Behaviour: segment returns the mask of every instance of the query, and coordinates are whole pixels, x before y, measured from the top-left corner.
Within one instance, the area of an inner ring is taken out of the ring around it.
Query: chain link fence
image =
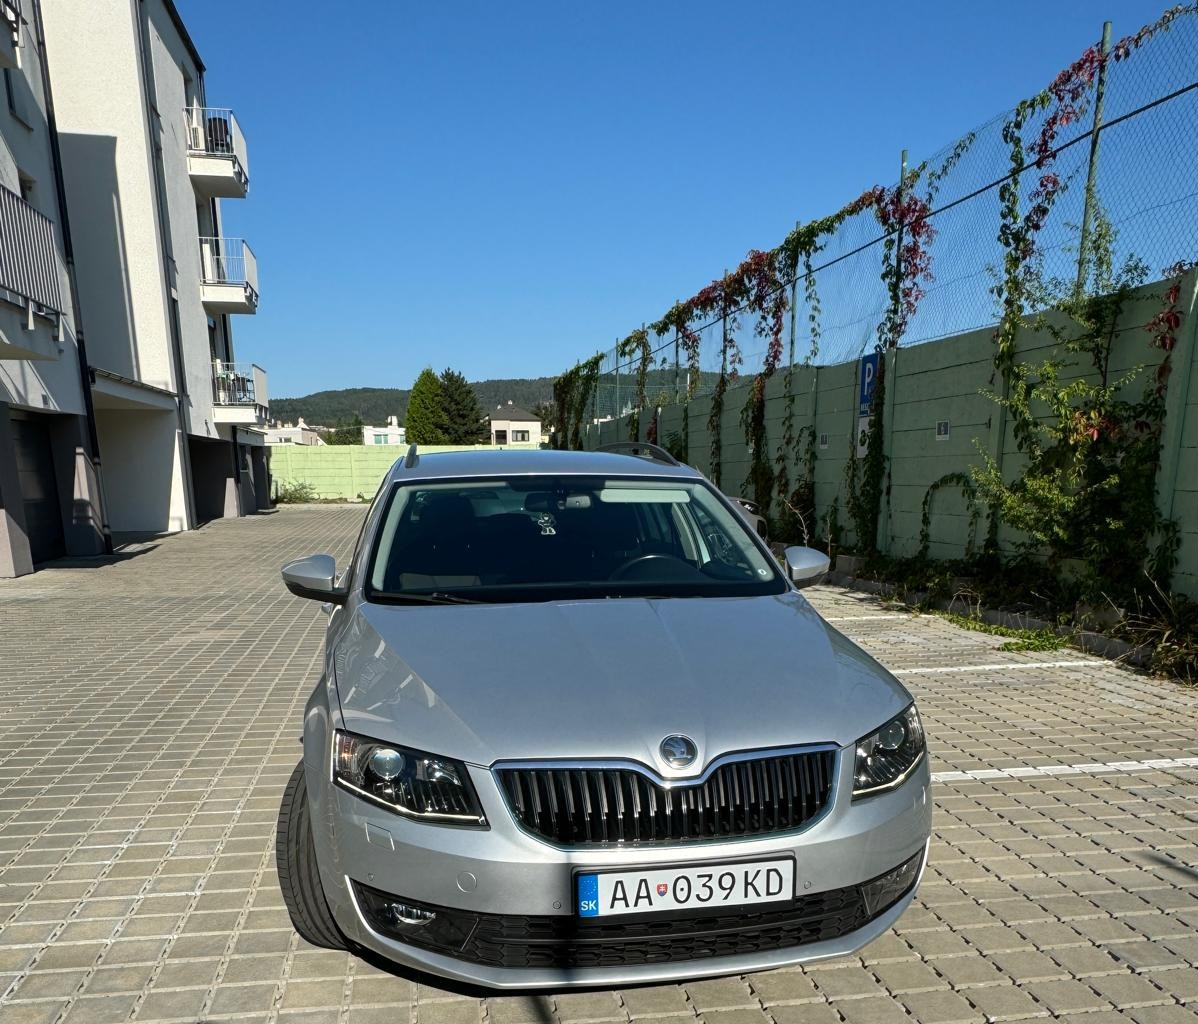
[[[1166,266],[1198,257],[1198,177],[1195,173],[1198,127],[1198,14],[1192,7],[1121,59],[1107,61],[1100,103],[1096,82],[1083,98],[1083,116],[1064,125],[1055,136],[1050,170],[1063,184],[1036,241],[1040,279],[1060,287],[1077,279],[1089,175],[1094,175],[1089,217],[1108,225],[1114,267],[1138,260],[1150,280],[1160,278]],[[934,237],[929,246],[932,276],[899,344],[909,347],[996,324],[1000,313],[995,288],[1001,277],[1005,250],[1000,241],[1002,185],[1012,177],[1011,146],[1003,134],[1015,111],[1012,107],[921,161],[908,161],[908,173],[920,171],[914,189],[929,205]],[[794,332],[785,339],[796,363],[823,366],[852,361],[873,348],[891,297],[882,275],[886,237],[872,208],[847,219],[827,237],[811,261],[812,281],[792,282]],[[709,394],[722,371],[738,370],[747,379],[762,366],[768,341],[757,332],[757,316],[742,310],[695,327],[700,338],[697,379],[675,337],[648,335],[654,348],[645,391],[648,406],[677,404],[691,395]],[[615,348],[605,351],[592,404],[594,420],[626,415],[636,407],[639,353],[620,356]],[[1028,149],[1027,164],[1019,176],[1021,212],[1026,214],[1041,175],[1031,148],[1050,112],[1042,110],[1029,116],[1019,132]],[[740,367],[727,365],[726,329],[744,357]],[[818,296],[815,332],[808,296]]]

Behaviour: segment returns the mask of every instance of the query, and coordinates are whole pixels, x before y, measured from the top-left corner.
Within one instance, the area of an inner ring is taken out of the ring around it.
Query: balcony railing
[[[236,164],[241,176],[248,181],[248,159],[246,141],[232,110],[228,108],[202,107],[186,108],[189,129],[188,146],[191,154],[230,158]]]
[[[252,293],[255,303],[258,295],[258,278],[256,258],[248,245],[242,238],[200,237],[203,284],[243,286]]]
[[[214,404],[220,407],[243,407],[257,409],[264,419],[269,408],[269,402],[266,372],[255,364],[237,364],[216,360],[213,364],[213,394]]]
[[[0,25],[0,33],[3,33],[3,41],[5,45],[5,53],[15,57],[12,48],[20,44],[20,27],[23,19],[19,5],[15,0],[0,0],[0,16],[4,18],[4,23]],[[14,67],[18,66],[14,58],[11,63],[6,61],[2,66],[9,67]]]
[[[6,188],[0,187],[0,288],[17,297],[24,304],[33,303],[55,313],[63,312],[59,273],[59,263],[53,222]]]

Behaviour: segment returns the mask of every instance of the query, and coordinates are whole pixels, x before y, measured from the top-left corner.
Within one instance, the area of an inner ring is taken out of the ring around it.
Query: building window
[[[27,128],[33,129],[33,118],[30,109],[27,95],[28,87],[23,77],[12,69],[5,68],[3,72],[9,110],[16,119]]]
[[[507,430],[494,430],[494,444],[501,445],[508,443],[508,434]]]
[[[386,435],[378,434],[373,435],[373,443],[377,445],[385,444],[387,443],[387,439]]]
[[[529,430],[512,430],[512,443],[521,442],[529,442]]]

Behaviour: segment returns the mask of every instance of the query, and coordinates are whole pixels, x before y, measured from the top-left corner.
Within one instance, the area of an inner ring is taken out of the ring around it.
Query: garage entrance
[[[65,554],[65,547],[61,507],[58,490],[49,426],[36,418],[14,418],[11,423],[15,445],[15,460],[22,498],[27,533],[33,563],[39,563],[61,557]]]

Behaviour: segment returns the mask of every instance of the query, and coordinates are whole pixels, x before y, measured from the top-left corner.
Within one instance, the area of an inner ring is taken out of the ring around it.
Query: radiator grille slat
[[[740,759],[718,766],[703,783],[663,786],[635,769],[618,767],[499,767],[495,770],[515,818],[526,830],[562,845],[577,846],[618,842],[658,843],[709,840],[789,832],[802,827],[823,811],[831,797],[835,751],[823,750]]]

